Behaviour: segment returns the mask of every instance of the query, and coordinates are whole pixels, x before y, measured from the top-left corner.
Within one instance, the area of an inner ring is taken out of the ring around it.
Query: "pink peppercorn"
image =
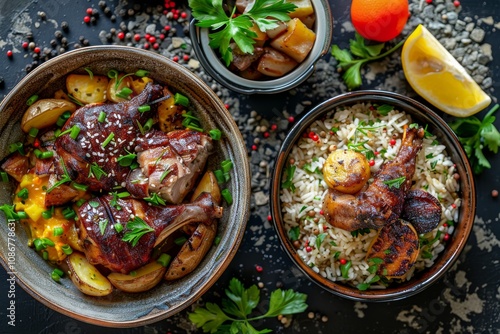
[[[270,215],[268,215],[267,218],[268,221],[271,221],[272,220],[272,216]]]
[[[269,132],[264,132],[263,135],[264,138],[268,138],[270,136]]]
[[[23,48],[26,49],[28,48],[29,44],[28,42],[23,42],[22,45]]]
[[[293,123],[295,120],[293,116],[289,116],[288,118],[288,122]]]
[[[144,43],[143,47],[145,48],[143,49],[147,49],[146,50],[150,48],[150,44],[148,43]]]
[[[92,15],[93,11],[93,9],[92,8],[88,8],[87,7],[86,12],[88,15]]]
[[[369,162],[369,166],[374,166],[375,165],[375,161],[372,159],[370,159]]]
[[[184,55],[183,58],[184,61],[188,61],[190,57],[188,56],[190,55]]]
[[[119,32],[117,35],[117,37],[121,40],[123,40],[125,37],[125,33],[123,32]]]
[[[392,147],[393,146],[396,144],[396,140],[395,139],[391,139],[389,143]]]
[[[447,233],[446,233],[443,238],[444,241],[448,241],[450,239],[450,235]]]
[[[345,265],[347,262],[347,260],[343,258],[341,260],[340,258],[340,263],[341,265]]]
[[[40,47],[35,47],[33,51],[38,54],[42,51],[41,50]]]
[[[257,145],[252,145],[251,148],[254,152],[255,151],[257,150]]]
[[[135,34],[134,36],[134,40],[138,42],[138,40],[139,42],[141,38],[140,34]]]
[[[154,44],[156,41],[156,37],[152,36],[151,35],[148,39],[150,43]]]
[[[455,7],[459,7],[461,5],[460,1],[456,0],[453,2],[453,4]]]
[[[158,50],[160,46],[159,43],[154,43],[153,45],[153,49]]]
[[[175,56],[171,59],[175,62],[178,62],[179,61],[179,57],[177,56]]]
[[[312,250],[313,249],[309,246],[308,246],[304,249],[308,252],[311,252]]]
[[[83,19],[84,22],[86,23],[90,23],[91,19],[91,17],[89,16],[85,16]]]
[[[13,51],[11,50],[9,50],[6,52],[7,56],[7,57],[11,58],[13,55]]]
[[[259,265],[256,265],[255,268],[257,272],[262,272],[263,271],[263,267]]]
[[[271,126],[271,130],[274,131],[278,130],[277,129],[277,125],[276,124],[272,124]]]

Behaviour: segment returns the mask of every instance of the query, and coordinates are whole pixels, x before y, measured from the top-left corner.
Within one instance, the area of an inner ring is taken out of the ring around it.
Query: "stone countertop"
[[[298,118],[318,103],[347,90],[335,70],[336,62],[327,55],[317,65],[316,71],[306,83],[287,93],[247,96],[234,94],[221,87],[200,71],[202,76],[228,105],[247,142],[253,177],[252,210],[242,245],[226,272],[202,299],[206,301],[219,302],[230,279],[237,276],[246,286],[259,283],[263,286],[261,300],[268,300],[270,292],[277,287],[290,288],[307,294],[309,307],[306,312],[294,316],[290,326],[284,326],[275,318],[255,323],[257,329],[269,328],[278,333],[500,333],[500,263],[498,254],[500,250],[500,213],[499,198],[491,195],[492,190],[500,189],[500,155],[489,156],[493,167],[476,177],[477,195],[477,208],[475,226],[466,248],[455,267],[435,284],[417,295],[403,300],[387,303],[364,303],[350,301],[330,294],[303,276],[280,247],[277,235],[267,218],[269,211],[268,201],[269,177],[274,155],[289,127],[287,116]],[[122,42],[115,37],[107,35],[112,28],[119,29],[121,20],[119,8],[131,8],[139,2],[129,1],[128,7],[121,1],[106,0],[107,5],[115,10],[116,20],[102,13],[90,24],[83,23],[88,7],[101,11],[98,0],[80,0],[18,1],[0,0],[0,76],[4,78],[0,86],[0,99],[25,75],[31,65],[33,52],[23,50],[20,42],[26,33],[32,32],[37,45],[50,50],[59,50],[50,45],[62,21],[69,22],[68,50],[73,48],[75,43],[83,46]],[[483,65],[483,71],[476,71],[474,77],[495,100],[500,88],[500,33],[500,2],[496,0],[461,0],[461,11],[454,11],[450,0],[434,0],[431,6],[424,0],[412,0],[412,16],[406,33],[420,21],[430,28],[441,29],[437,17],[445,12],[452,31],[469,32],[464,38],[447,38],[444,42],[467,67],[477,63]],[[0,291],[2,333],[180,333],[191,332],[186,310],[168,319],[142,327],[126,329],[103,328],[78,321],[51,310],[20,289],[16,291],[17,314],[15,328],[8,327],[6,318],[7,290]],[[367,67],[362,87],[395,91],[418,98],[404,81],[397,53],[387,59]],[[335,22],[333,42],[345,48],[354,34],[349,21],[349,1],[330,1]],[[161,47],[160,51],[168,57],[179,55],[174,49]],[[471,58],[471,44],[481,48],[480,57]],[[141,24],[140,17],[128,20],[128,29]],[[0,282],[6,282],[7,275],[3,268],[0,272]],[[5,54],[8,49],[14,49],[14,55],[10,60]],[[271,124],[277,124],[277,131],[269,131]],[[500,120],[494,123],[500,129]],[[69,3],[72,11],[65,9]],[[145,25],[145,32],[152,28]]]

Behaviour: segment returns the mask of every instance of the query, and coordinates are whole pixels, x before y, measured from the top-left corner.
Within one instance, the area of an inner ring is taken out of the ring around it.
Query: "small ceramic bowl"
[[[307,79],[314,71],[315,64],[319,58],[327,53],[330,47],[332,37],[333,25],[333,20],[329,4],[327,0],[311,0],[315,11],[316,17],[314,28],[316,35],[316,40],[311,51],[304,61],[297,66],[294,70],[283,76],[275,79],[267,80],[249,80],[241,77],[230,71],[220,59],[216,51],[209,46],[209,28],[200,28],[196,26],[197,20],[192,20],[190,24],[190,34],[195,52],[205,71],[222,85],[236,92],[246,94],[268,94],[277,93],[289,90],[299,85]]]
[[[409,297],[423,290],[439,279],[456,261],[463,249],[472,230],[475,214],[476,200],[473,174],[466,155],[454,133],[442,118],[422,104],[410,98],[394,93],[378,91],[358,91],[341,95],[330,99],[315,107],[297,122],[286,137],[279,151],[272,177],[271,188],[271,212],[274,225],[283,247],[292,260],[305,275],[321,287],[334,294],[349,299],[359,301],[390,301]],[[280,192],[282,181],[282,173],[288,162],[288,157],[293,146],[313,122],[339,107],[368,102],[375,103],[379,105],[388,104],[411,115],[415,122],[428,125],[428,130],[437,136],[438,140],[446,146],[446,151],[456,165],[457,171],[460,176],[459,180],[462,202],[459,212],[459,218],[451,238],[447,241],[444,251],[439,254],[433,266],[417,273],[409,280],[403,283],[390,285],[386,289],[361,291],[354,287],[327,279],[318,274],[302,260],[289,237],[283,223],[280,196]]]
[[[224,214],[218,225],[219,245],[212,247],[195,271],[181,279],[170,283],[163,282],[147,292],[134,294],[115,291],[110,295],[101,298],[84,295],[78,290],[67,276],[57,283],[49,276],[53,268],[36,253],[34,249],[28,247],[28,236],[20,225],[16,224],[15,235],[11,237],[4,215],[0,214],[0,261],[7,271],[15,273],[17,283],[36,299],[52,309],[80,320],[102,326],[119,327],[130,327],[144,325],[169,317],[190,305],[212,286],[222,274],[234,256],[243,236],[250,209],[250,174],[245,145],[237,126],[222,102],[211,89],[190,71],[158,54],[136,48],[120,46],[97,46],[83,48],[66,53],[42,64],[23,79],[6,97],[0,104],[0,159],[7,156],[9,144],[24,138],[20,128],[20,122],[26,107],[26,100],[34,94],[48,98],[58,89],[63,87],[67,74],[77,71],[85,74],[84,68],[90,68],[93,73],[106,75],[108,70],[113,69],[127,73],[131,73],[141,69],[149,71],[151,78],[170,87],[188,97],[200,121],[205,128],[218,128],[229,140],[216,141],[216,153],[209,158],[209,168],[215,168],[222,160],[231,159],[234,164],[233,176],[227,185],[233,196],[233,204],[229,206],[224,205]],[[12,203],[12,185],[0,183],[0,203]],[[12,242],[15,244],[15,258],[10,255]]]

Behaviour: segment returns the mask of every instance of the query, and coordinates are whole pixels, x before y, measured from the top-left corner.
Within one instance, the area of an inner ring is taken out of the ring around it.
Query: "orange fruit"
[[[351,4],[351,20],[354,27],[358,33],[366,39],[381,42],[389,41],[399,35],[402,31],[409,17],[409,9],[408,0],[353,0]]]

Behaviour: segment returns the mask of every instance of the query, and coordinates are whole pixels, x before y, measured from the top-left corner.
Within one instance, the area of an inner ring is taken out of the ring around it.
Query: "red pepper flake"
[[[137,42],[141,40],[141,35],[139,34],[135,34],[134,36],[134,40]]]
[[[293,123],[295,120],[293,116],[289,116],[288,118],[288,122],[291,123]]]
[[[23,49],[27,49],[29,45],[29,43],[25,41],[25,42],[22,43],[22,45]]]
[[[396,140],[395,139],[391,139],[389,143],[392,147],[393,146],[396,144]]]
[[[453,4],[455,7],[459,7],[461,5],[460,1],[456,0],[454,2],[453,0]]]
[[[347,260],[343,258],[339,260],[341,265],[345,265],[347,262]]]
[[[83,19],[84,23],[88,23],[86,24],[90,23],[91,19],[91,17],[89,16],[85,16]]]
[[[9,50],[6,52],[7,56],[7,57],[11,58],[13,55],[13,51],[11,50]]]
[[[256,265],[255,267],[256,271],[260,273],[261,272],[263,271],[263,267],[259,265]]]
[[[125,37],[125,33],[122,31],[118,33],[117,36],[120,40],[123,40]]]
[[[305,248],[306,252],[311,252],[312,251],[312,247],[308,246]]]
[[[175,62],[178,62],[179,61],[179,57],[177,56],[175,56],[171,59]]]
[[[184,61],[188,61],[190,59],[189,55],[185,54],[184,56],[183,54],[183,59]]]
[[[38,54],[42,51],[41,50],[40,47],[35,47],[33,51]]]
[[[267,218],[268,221],[272,221],[272,216],[270,215],[268,215]]]
[[[276,131],[278,127],[277,126],[276,124],[272,124],[271,126],[271,130],[274,131]]]
[[[450,234],[446,233],[443,237],[444,242],[445,241],[448,241],[450,238]]]

